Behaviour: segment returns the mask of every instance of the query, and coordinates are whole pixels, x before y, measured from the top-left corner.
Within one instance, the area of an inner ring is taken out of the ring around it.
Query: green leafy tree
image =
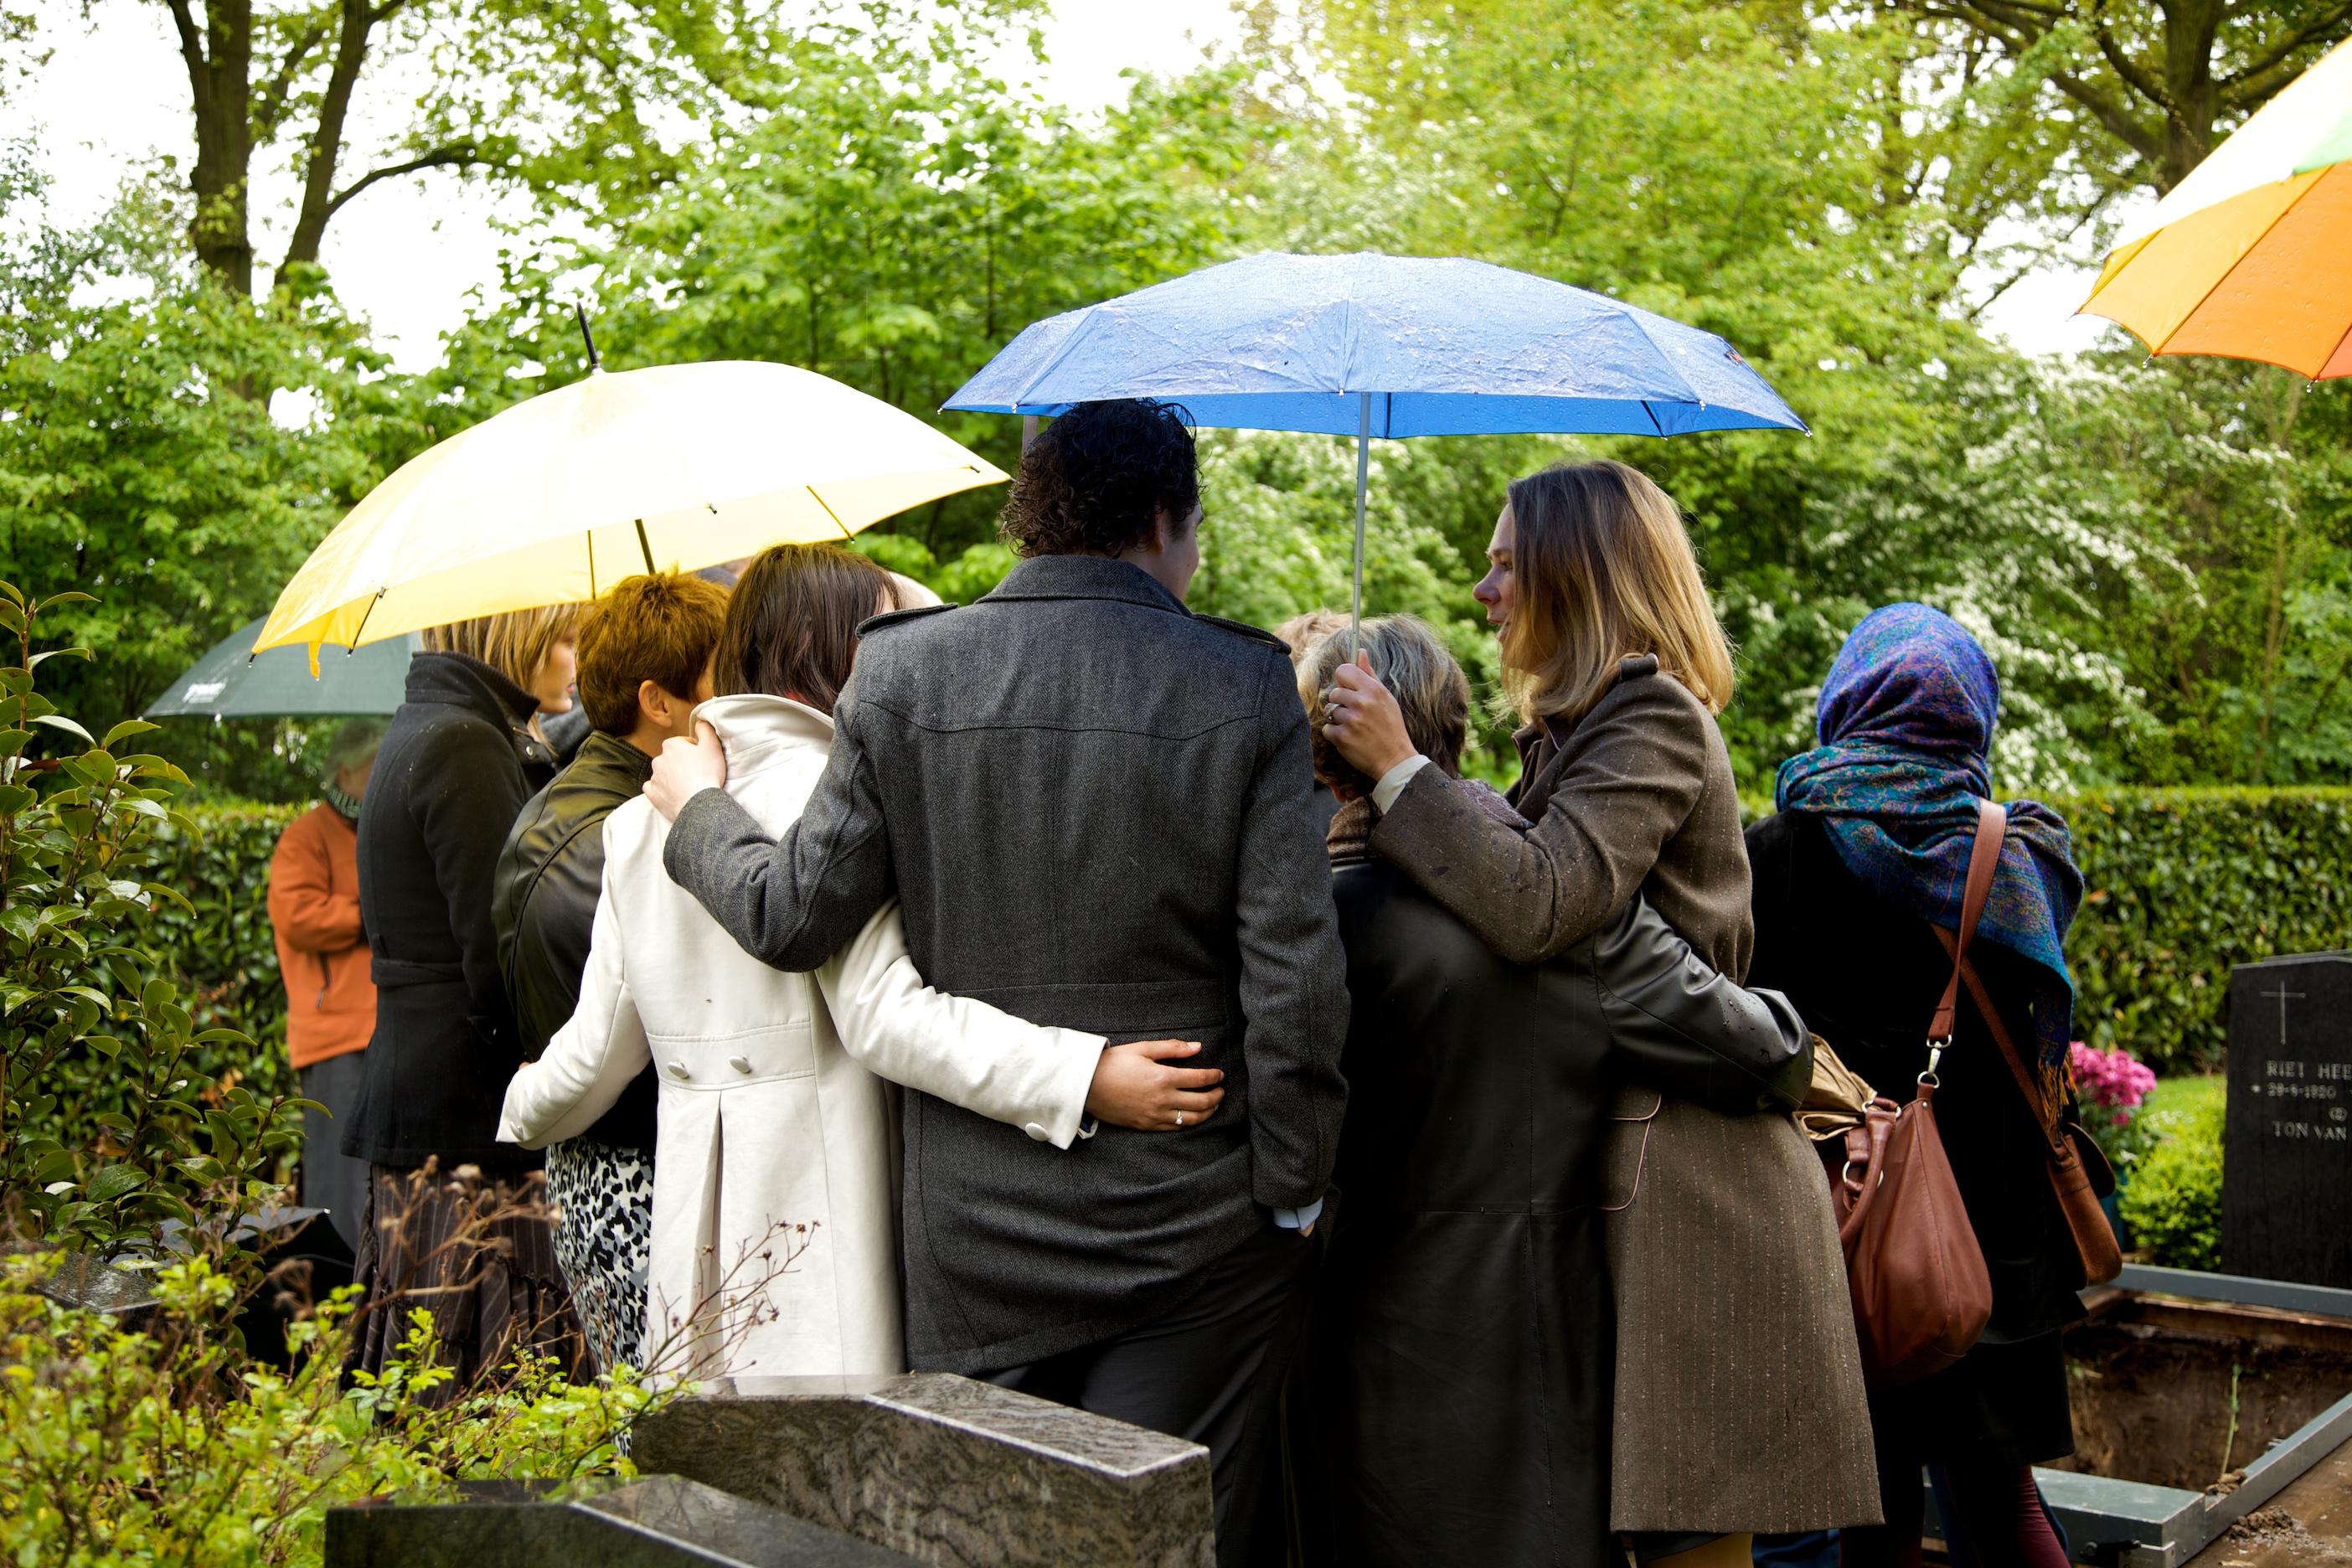
[[[736,357],[802,364],[927,418],[1009,469],[1017,460],[1018,423],[996,416],[940,415],[940,404],[1030,321],[1176,275],[1220,254],[1232,198],[1224,184],[1248,146],[1226,79],[1213,74],[1170,90],[1140,85],[1131,101],[1092,128],[987,74],[975,61],[995,35],[984,26],[942,24],[933,29],[812,27],[770,65],[759,94],[771,104],[742,126],[725,128],[671,187],[647,199],[606,200],[606,226],[581,242],[544,241],[512,259],[500,293],[532,308],[480,312],[432,384],[443,405],[477,416],[583,373],[583,352],[567,301],[579,279],[593,279],[598,342],[610,367]],[[941,560],[992,539],[1001,490],[938,502],[892,524]]]

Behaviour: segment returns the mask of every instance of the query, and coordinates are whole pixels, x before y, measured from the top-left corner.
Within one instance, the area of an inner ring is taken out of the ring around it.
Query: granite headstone
[[[2225,1129],[2221,1269],[2226,1273],[2344,1288],[2352,1287],[2352,953],[2331,952],[2278,958],[2233,968],[2231,991],[2229,1089]]]
[[[632,1455],[641,1472],[677,1474],[768,1505],[796,1517],[948,1568],[1213,1568],[1215,1559],[1208,1452],[1202,1447],[986,1384],[938,1373],[859,1379],[784,1378],[721,1380],[638,1423]]]
[[[324,1568],[915,1568],[904,1556],[677,1477],[657,1477],[612,1486],[579,1485],[556,1490],[525,1486],[465,1488],[465,1501],[406,1505],[384,1500],[329,1510],[325,1532]]]

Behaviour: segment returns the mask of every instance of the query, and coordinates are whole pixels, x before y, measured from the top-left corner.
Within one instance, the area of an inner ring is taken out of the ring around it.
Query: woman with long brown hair
[[[361,906],[377,994],[375,1026],[365,1054],[366,1076],[341,1151],[370,1164],[368,1212],[358,1248],[358,1279],[371,1293],[358,1364],[373,1373],[396,1353],[412,1306],[433,1313],[444,1359],[458,1374],[434,1396],[451,1397],[526,1346],[574,1362],[582,1347],[540,1201],[540,1157],[495,1141],[500,1096],[522,1054],[498,960],[492,916],[492,879],[504,838],[527,801],[552,777],[556,762],[538,728],[538,715],[571,710],[579,605],[516,611],[428,629],[408,671],[405,699],[383,738],[360,814],[356,852]],[[441,1179],[416,1179],[428,1162]],[[452,1180],[466,1166],[480,1179]]]
[[[1513,483],[1488,551],[1492,569],[1475,590],[1499,636],[1524,771],[1508,801],[1533,828],[1511,828],[1415,751],[1395,701],[1369,670],[1342,666],[1335,677],[1326,735],[1376,787],[1370,844],[1508,961],[1541,964],[1595,931],[1638,893],[1717,972],[1739,980],[1753,951],[1748,871],[1731,766],[1715,719],[1732,697],[1733,664],[1675,503],[1635,468],[1601,462],[1555,468]],[[1633,1538],[1640,1559],[1707,1568],[1748,1561],[1749,1534],[1875,1522],[1879,1509],[1860,1369],[1827,1188],[1808,1142],[1785,1113],[1732,1117],[1634,1083],[1621,1091],[1607,1150],[1607,1247],[1617,1317],[1610,1523]]]

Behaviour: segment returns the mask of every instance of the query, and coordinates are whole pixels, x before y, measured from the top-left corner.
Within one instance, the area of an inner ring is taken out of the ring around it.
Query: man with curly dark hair
[[[1175,524],[1170,542],[1189,546],[1183,585],[1169,584],[1181,599],[1199,560],[1194,531],[1200,502],[1193,437],[1176,408],[1163,404],[1120,400],[1078,405],[1046,426],[1024,454],[1003,518],[1003,533],[1023,557],[1086,554],[1118,558],[1129,549],[1153,545],[1160,517]]]
[[[783,970],[814,969],[896,893],[914,959],[929,984],[1033,1020],[1157,1046],[1101,1068],[1223,1085],[1222,1106],[1178,1094],[1149,1126],[1103,1124],[1066,1149],[911,1090],[904,1100],[906,1343],[914,1368],[980,1376],[1209,1446],[1222,1563],[1243,1561],[1346,1097],[1337,1066],[1349,1010],[1303,710],[1285,646],[1265,631],[1192,614],[1182,602],[1199,562],[1200,508],[1192,437],[1179,409],[1128,400],[1073,406],[1025,452],[1003,525],[1024,558],[999,587],[971,606],[900,613],[867,622],[824,774],[799,822],[775,842],[729,795],[716,735],[668,747],[646,792],[674,822],[665,864],[748,952]]]

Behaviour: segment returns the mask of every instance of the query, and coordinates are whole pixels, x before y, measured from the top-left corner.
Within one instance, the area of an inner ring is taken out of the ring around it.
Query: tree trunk
[[[340,204],[332,189],[352,95],[367,58],[370,34],[380,16],[366,0],[341,0],[336,53],[309,149],[304,192],[296,227],[276,278],[280,285],[287,283],[290,269],[317,263],[326,226]]]
[[[2221,109],[2213,70],[2214,44],[2226,10],[2221,0],[2174,0],[2164,8],[2164,90],[2168,102],[2158,103],[2164,113],[2162,155],[2154,173],[2161,193],[2168,193],[2210,153],[2215,142],[2214,127]]]
[[[253,151],[250,82],[253,37],[251,0],[207,0],[205,19],[200,24],[192,12],[192,0],[169,0],[190,82],[197,152],[190,182],[196,206],[189,235],[198,260],[241,297],[251,297],[254,256],[249,231],[250,163]]]

